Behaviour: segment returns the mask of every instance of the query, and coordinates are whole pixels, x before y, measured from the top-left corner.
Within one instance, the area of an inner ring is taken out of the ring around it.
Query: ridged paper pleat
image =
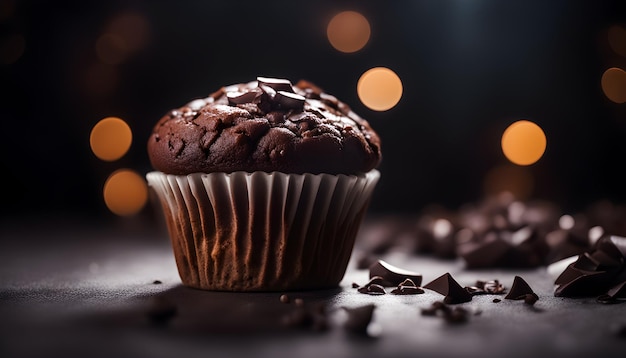
[[[362,175],[296,174],[253,172],[216,173],[206,174],[198,173],[181,176],[152,172],[147,174],[148,183],[155,191],[162,205],[180,276],[185,285],[202,289],[240,291],[270,291],[335,287],[344,276],[358,230],[380,174],[374,170]]]

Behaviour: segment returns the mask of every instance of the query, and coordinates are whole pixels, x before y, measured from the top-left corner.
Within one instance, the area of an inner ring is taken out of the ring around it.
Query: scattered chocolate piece
[[[282,294],[279,299],[281,303],[289,303],[290,301],[290,297],[288,295],[284,294]]]
[[[381,287],[384,283],[384,281],[382,277],[380,276],[370,276],[370,280],[363,286],[368,286],[374,284],[381,285]]]
[[[352,288],[359,288],[360,286],[360,285],[354,282],[352,284]]]
[[[626,278],[625,280],[619,283],[607,291],[607,295],[614,299],[622,298],[626,298]]]
[[[414,286],[405,286],[401,285],[391,291],[391,294],[400,295],[409,295],[422,294],[426,291],[418,287]]]
[[[498,303],[501,302],[501,299],[495,298],[491,301],[494,303]]]
[[[626,298],[626,269],[626,237],[616,236],[602,236],[596,243],[593,249],[578,256],[577,260],[567,266],[563,272],[554,280],[557,286],[554,295],[558,297],[575,297],[599,295],[606,295],[613,299]],[[604,303],[610,302],[605,296],[597,300]]]
[[[375,276],[370,278],[370,279],[365,285],[361,286],[357,284],[353,284],[353,287],[356,288],[359,293],[369,294],[374,295],[381,295],[387,293],[382,285],[384,281],[381,276]]]
[[[534,304],[538,300],[538,296],[534,292],[525,280],[519,276],[515,276],[514,281],[511,287],[510,292],[503,298],[513,300],[526,300],[528,295],[533,295],[537,298],[530,304]],[[532,298],[528,298],[529,301],[532,301]]]
[[[386,294],[386,292],[383,286],[373,283],[375,284],[369,284],[365,286],[358,288],[357,292],[361,293],[373,295],[382,295]]]
[[[469,315],[469,311],[463,307],[459,307],[451,308],[443,302],[439,301],[431,303],[431,307],[421,310],[421,314],[424,316],[439,316],[443,318],[446,322],[455,324],[467,322]]]
[[[367,329],[373,317],[373,313],[376,306],[373,304],[369,304],[367,305],[353,308],[343,307],[343,308],[347,313],[347,318],[343,326],[349,331],[354,333],[366,335],[367,333]]]
[[[309,307],[302,304],[296,306],[290,313],[283,317],[283,324],[288,326],[314,330],[315,331],[322,331],[327,330],[329,326],[326,309],[326,305],[323,303],[318,303]]]
[[[451,313],[443,316],[446,321],[447,322],[456,324],[459,323],[463,323],[467,321],[468,320],[469,312],[465,309],[461,307],[456,307],[452,309]]]
[[[408,278],[399,284],[399,286],[410,286],[417,287],[417,283],[416,285],[415,282],[409,278]]]
[[[156,296],[151,299],[147,313],[148,318],[153,322],[161,324],[167,322],[174,317],[177,313],[177,309],[175,305],[171,302],[163,297],[159,296]]]
[[[437,292],[445,296],[444,302],[448,304],[454,304],[466,302],[471,301],[472,295],[468,292],[455,281],[449,273],[446,273],[432,281],[424,286],[423,288],[429,289]]]
[[[402,282],[394,289],[391,292],[391,294],[402,295],[410,295],[421,294],[425,292],[425,291],[416,285],[411,279],[407,278]]]
[[[498,280],[494,280],[484,281],[477,280],[475,286],[465,286],[466,291],[472,295],[487,294],[503,294],[506,290],[502,284]]]
[[[396,267],[382,260],[378,260],[369,267],[369,272],[370,278],[378,276],[382,278],[383,281],[381,285],[389,287],[398,285],[407,278],[411,279],[418,287],[422,281],[422,275],[418,273]]]
[[[538,296],[534,293],[529,293],[531,294],[526,294],[524,297],[524,303],[528,304],[529,305],[533,305],[537,302],[538,298]]]
[[[162,281],[158,280],[154,280],[153,283],[154,284],[162,284]]]

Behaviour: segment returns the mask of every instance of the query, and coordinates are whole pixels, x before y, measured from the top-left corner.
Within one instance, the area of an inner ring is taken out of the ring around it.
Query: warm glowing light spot
[[[107,117],[98,122],[92,129],[90,137],[90,145],[93,152],[99,159],[106,161],[114,161],[124,156],[130,147],[132,140],[132,131],[126,122],[119,118],[113,117]]]
[[[363,48],[369,40],[371,32],[370,25],[367,19],[360,13],[353,11],[345,11],[339,13],[332,18],[327,27],[327,36],[330,43],[336,50],[347,53],[355,52]]]
[[[622,26],[618,25],[614,25],[609,28],[608,33],[608,38],[609,44],[613,51],[621,56],[626,57],[626,29]]]
[[[380,111],[384,111],[393,107],[400,101],[403,90],[402,82],[395,72],[387,68],[381,67],[377,67],[366,71],[359,79],[357,85],[357,92],[360,99],[364,105],[373,110]]]
[[[96,53],[99,59],[104,63],[114,65],[122,63],[127,58],[128,52],[128,46],[125,39],[115,34],[107,33],[99,37],[96,43]]]
[[[150,27],[148,22],[142,14],[130,12],[125,12],[117,14],[112,20],[107,28],[107,32],[123,39],[128,50],[137,50],[145,46],[149,40],[150,34]]]
[[[111,174],[104,184],[103,194],[106,206],[115,214],[121,216],[129,216],[138,213],[145,205],[148,199],[148,190],[147,185],[143,178],[137,173],[129,169],[119,169]]]
[[[0,63],[5,64],[12,64],[16,62],[23,54],[25,50],[26,42],[24,36],[18,34],[14,34],[16,35],[11,35],[4,38],[0,39]]]
[[[538,161],[544,153],[546,148],[546,137],[542,129],[535,123],[525,120],[520,120],[510,125],[503,133],[501,143],[502,149],[508,160],[518,165],[529,165]]]
[[[534,178],[528,167],[507,164],[493,168],[487,172],[484,181],[484,191],[487,196],[495,196],[506,191],[511,194],[518,200],[525,200],[530,197],[534,188]]]
[[[15,10],[15,0],[2,0],[4,1],[0,1],[0,22],[3,22],[9,19],[14,16]]]
[[[626,103],[626,72],[622,69],[613,67],[606,70],[603,75],[601,79],[601,86],[604,92],[608,99],[616,103]]]

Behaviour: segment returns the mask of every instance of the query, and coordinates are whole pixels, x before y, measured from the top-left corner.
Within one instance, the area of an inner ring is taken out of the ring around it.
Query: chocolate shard
[[[421,274],[396,267],[382,260],[378,260],[369,267],[369,274],[370,278],[377,276],[381,277],[383,281],[382,285],[387,287],[398,286],[406,279],[411,279],[416,286],[420,285],[422,281],[422,276]]]
[[[272,88],[275,92],[282,91],[294,93],[292,85],[290,81],[286,79],[282,79],[265,77],[257,77],[258,87],[265,86]]]
[[[620,296],[626,296],[621,285],[622,281],[626,281],[625,259],[620,248],[626,246],[626,239],[619,236],[606,236],[599,239],[593,250],[579,255],[576,261],[566,267],[564,271],[555,280],[556,288],[554,295],[558,297],[579,297],[601,295],[597,302],[608,303]]]
[[[407,286],[401,285],[391,291],[391,294],[400,295],[409,295],[422,294],[426,291],[418,287],[414,286]]]
[[[498,281],[500,280],[494,279],[496,280],[491,280],[483,282],[482,281],[483,287],[483,288],[487,293],[494,294],[501,294],[505,292],[506,290],[504,286]]]
[[[408,286],[417,287],[417,286],[414,281],[409,278],[408,278],[399,284],[399,286]]]
[[[469,311],[463,307],[459,307],[451,308],[444,303],[445,302],[438,301],[431,303],[431,307],[420,310],[423,316],[439,316],[444,319],[447,323],[451,323],[455,324],[467,322],[469,315]]]
[[[446,273],[441,276],[430,282],[423,287],[423,288],[435,291],[445,296],[444,302],[449,304],[453,304],[467,302],[471,301],[472,295],[468,292],[461,286],[458,283],[449,273]]]
[[[563,271],[556,279],[555,282],[556,285],[560,285],[565,284],[577,278],[586,274],[590,274],[595,271],[589,270],[584,270],[579,268],[574,265],[576,265],[576,261],[569,264]]]
[[[475,286],[466,286],[464,289],[473,295],[490,294],[503,294],[506,290],[502,284],[497,280],[482,281],[478,280]]]
[[[606,294],[612,298],[617,299],[617,298],[624,299],[626,298],[626,280],[625,280],[610,288]]]
[[[280,90],[282,91],[278,91],[274,97],[274,101],[276,101],[282,108],[287,109],[303,109],[306,99],[302,96],[297,94],[284,91]]]
[[[602,251],[606,253],[614,258],[618,260],[622,260],[626,259],[626,237],[611,235],[613,236],[605,236],[599,239],[596,243],[595,250],[598,251]]]
[[[359,334],[367,334],[367,329],[373,317],[373,313],[376,306],[373,304],[369,304],[367,305],[353,308],[345,307],[342,308],[347,312],[347,318],[344,324],[344,328],[351,332]]]
[[[298,304],[298,297],[294,301],[296,304],[291,311],[282,317],[282,323],[287,326],[301,328],[316,331],[322,331],[327,330],[330,326],[328,320],[328,316],[325,302],[317,303],[310,305],[304,305],[304,303]]]
[[[534,305],[537,301],[540,298],[534,293],[530,293],[532,294],[526,294],[523,299],[526,304],[530,305]]]
[[[358,292],[361,293],[373,295],[382,295],[386,294],[384,287],[378,284],[369,284],[364,286],[357,289]]]
[[[562,279],[554,294],[557,297],[579,297],[599,294],[605,290],[609,275],[604,271],[580,271],[577,276],[572,275],[573,270],[567,270],[561,275],[566,275],[566,271],[568,273],[567,280]]]
[[[230,105],[235,105],[239,104],[252,103],[259,95],[260,94],[254,91],[249,91],[247,92],[230,92],[226,93],[226,96]]]
[[[511,287],[510,291],[505,297],[505,299],[518,300],[525,300],[527,295],[536,295],[532,289],[524,279],[519,276],[515,276],[514,281]]]

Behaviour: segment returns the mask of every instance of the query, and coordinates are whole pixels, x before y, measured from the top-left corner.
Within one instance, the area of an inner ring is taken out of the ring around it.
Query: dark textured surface
[[[497,279],[509,290],[516,275],[522,276],[540,299],[532,306],[521,301],[503,300],[504,295],[475,295],[470,302],[449,306],[463,308],[467,314],[464,321],[453,323],[420,313],[444,296],[431,290],[419,295],[363,295],[351,286],[353,282],[364,284],[369,279],[367,270],[360,270],[351,265],[340,287],[334,290],[288,292],[289,303],[280,302],[281,293],[236,293],[203,291],[181,287],[164,227],[123,221],[116,223],[30,220],[0,224],[0,317],[0,357],[206,357],[210,356],[259,357],[412,357],[417,356],[440,357],[621,357],[626,349],[626,340],[618,334],[626,321],[623,304],[604,305],[596,302],[595,297],[577,299],[554,297],[554,279],[543,267],[525,270],[497,269],[466,270],[460,261],[438,259],[431,256],[408,254],[404,251],[390,251],[383,256],[386,261],[400,267],[422,273],[426,283],[447,272],[463,287],[481,280]],[[369,332],[377,332],[373,338],[345,327],[348,308],[364,307],[374,303]],[[325,326],[316,325],[300,316],[310,308],[321,314],[318,305],[324,305]],[[286,318],[301,318],[299,325],[285,324]],[[362,230],[366,233],[377,218],[369,218]],[[305,310],[298,310],[299,298]]]
[[[308,82],[302,81],[292,88],[294,93],[282,91],[257,85],[257,80],[249,83],[224,87],[204,99],[197,99],[178,109],[170,111],[155,126],[148,142],[148,154],[154,169],[170,174],[179,174],[245,171],[278,171],[286,173],[305,173],[354,174],[366,172],[377,167],[381,159],[379,137],[366,120],[351,111],[347,105]]]

